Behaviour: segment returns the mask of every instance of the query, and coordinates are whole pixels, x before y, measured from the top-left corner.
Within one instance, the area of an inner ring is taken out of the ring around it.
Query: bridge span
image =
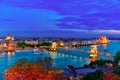
[[[83,52],[89,54],[90,54],[90,51],[82,50],[78,50],[74,48],[62,48],[60,47],[56,49],[69,51],[79,52]],[[97,52],[98,55],[102,56],[111,57],[115,57],[111,54],[106,52]]]

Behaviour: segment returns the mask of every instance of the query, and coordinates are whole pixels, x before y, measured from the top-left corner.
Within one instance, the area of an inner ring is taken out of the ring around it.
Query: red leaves
[[[104,78],[103,76],[104,80],[120,80],[120,77],[116,75],[113,73],[109,72],[105,72],[104,74]]]
[[[19,66],[13,66],[7,70],[4,76],[6,80],[20,80],[18,79],[23,80],[56,80],[54,79],[58,77],[61,78],[59,77],[61,75],[58,73],[54,74],[49,72],[51,72],[51,70],[55,70],[54,71],[58,69],[45,69],[42,67],[36,64],[30,64],[32,65],[28,64],[30,65],[25,64],[25,65],[21,67]],[[56,76],[57,74],[58,76]]]

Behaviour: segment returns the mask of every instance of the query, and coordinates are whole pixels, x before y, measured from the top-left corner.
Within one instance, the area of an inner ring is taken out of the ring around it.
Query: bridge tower
[[[90,57],[95,58],[97,58],[98,54],[97,47],[97,45],[92,45],[91,48],[90,53]]]

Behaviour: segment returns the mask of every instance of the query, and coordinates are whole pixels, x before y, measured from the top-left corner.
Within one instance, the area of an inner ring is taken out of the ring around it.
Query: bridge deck
[[[90,51],[81,50],[77,50],[73,48],[66,48],[68,49],[62,48],[57,48],[59,49],[72,51],[78,52],[82,52],[90,54]],[[110,57],[114,57],[112,54],[108,53],[106,53],[98,52],[98,55]]]

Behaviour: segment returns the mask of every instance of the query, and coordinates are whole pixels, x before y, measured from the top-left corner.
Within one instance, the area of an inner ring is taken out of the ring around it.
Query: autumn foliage
[[[40,60],[33,62],[28,61],[24,59],[22,60],[20,60],[14,65],[10,68],[4,72],[4,78],[7,80],[63,80],[61,77],[61,70],[58,68],[53,68],[49,67],[49,68],[44,65],[46,65],[50,62],[48,61],[52,59],[49,58],[47,59],[40,61],[42,60]]]
[[[120,80],[120,77],[115,74],[116,73],[109,72],[105,72],[104,75],[103,79],[106,80]]]

